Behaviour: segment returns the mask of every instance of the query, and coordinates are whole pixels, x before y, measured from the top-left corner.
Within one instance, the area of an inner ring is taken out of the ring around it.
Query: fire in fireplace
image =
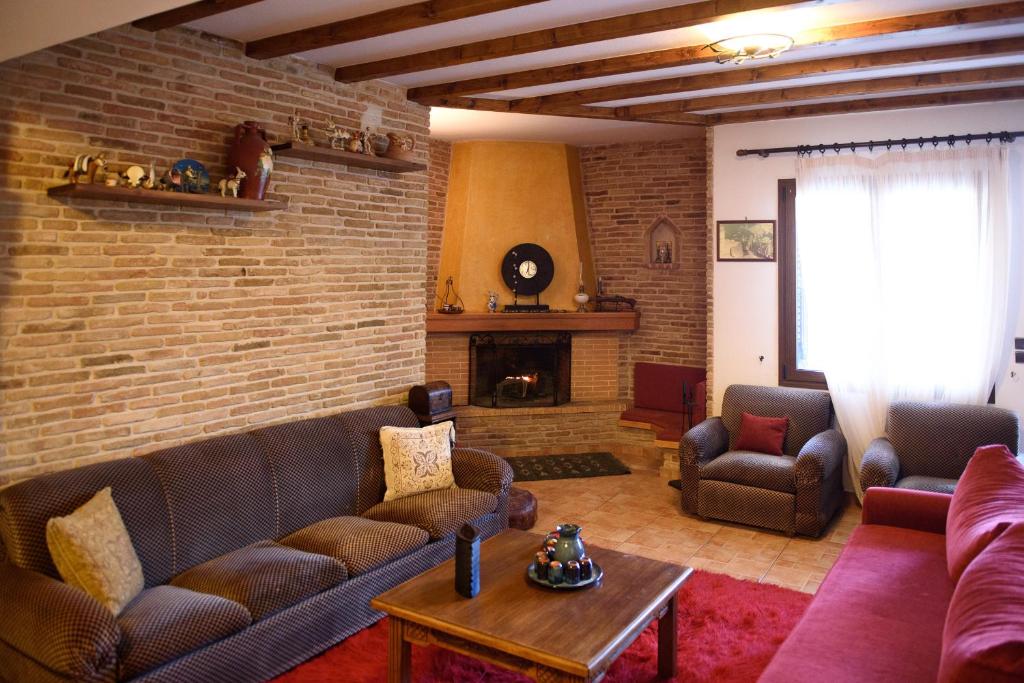
[[[475,334],[470,337],[470,365],[469,382],[470,404],[479,406],[499,408],[533,406],[553,406],[568,402],[571,395],[571,334],[564,332],[548,333],[510,334]]]

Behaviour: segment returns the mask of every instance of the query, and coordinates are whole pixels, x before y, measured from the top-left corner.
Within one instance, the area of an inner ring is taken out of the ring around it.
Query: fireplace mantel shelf
[[[443,314],[431,312],[427,314],[426,331],[430,333],[487,332],[514,331],[635,331],[639,328],[640,311],[580,313],[571,312],[561,313],[482,313]]]

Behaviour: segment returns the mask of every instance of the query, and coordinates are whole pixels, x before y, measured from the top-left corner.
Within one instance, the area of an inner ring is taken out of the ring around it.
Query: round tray
[[[594,561],[591,578],[572,584],[564,582],[557,584],[553,584],[546,580],[541,579],[537,576],[534,564],[530,564],[527,571],[528,577],[534,582],[542,586],[554,589],[560,589],[572,590],[582,588],[593,585],[599,582],[603,575],[603,569]]]

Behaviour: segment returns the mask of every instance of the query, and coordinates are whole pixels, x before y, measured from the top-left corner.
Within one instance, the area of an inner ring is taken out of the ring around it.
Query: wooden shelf
[[[426,332],[434,333],[517,331],[634,331],[639,328],[640,311],[625,312],[577,313],[573,312],[559,313],[483,313],[443,314],[432,312],[427,314]]]
[[[218,194],[198,194],[120,187],[108,187],[104,185],[79,183],[80,184],[67,184],[51,188],[46,193],[52,197],[63,197],[177,206],[230,211],[271,211],[285,209],[287,204],[283,202],[270,200],[257,200],[228,197],[222,197]]]
[[[289,142],[271,146],[278,157],[300,159],[367,168],[395,173],[404,173],[422,171],[426,169],[426,165],[419,163],[385,157],[378,157],[325,147],[321,147],[300,143]]]

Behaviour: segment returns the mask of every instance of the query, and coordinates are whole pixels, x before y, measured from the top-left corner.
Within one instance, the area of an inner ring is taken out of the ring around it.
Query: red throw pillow
[[[1024,565],[1024,524],[1014,524],[993,541],[964,571],[950,602],[943,631],[943,642],[938,680],[942,683],[992,683],[1024,680],[1024,584],[1020,579],[1019,569]]]
[[[743,412],[741,416],[741,423],[738,437],[734,446],[734,450],[743,450],[775,455],[783,455],[783,446],[789,421],[789,417],[765,417]]]
[[[1024,468],[1004,444],[979,447],[970,460],[952,496],[946,521],[946,551],[948,572],[956,582],[973,559],[1014,522],[1024,522]]]

